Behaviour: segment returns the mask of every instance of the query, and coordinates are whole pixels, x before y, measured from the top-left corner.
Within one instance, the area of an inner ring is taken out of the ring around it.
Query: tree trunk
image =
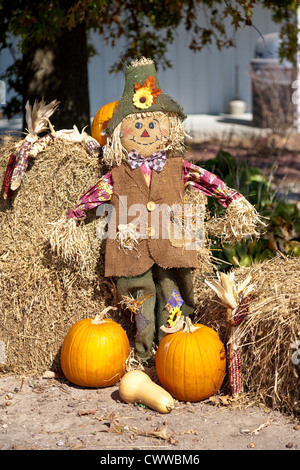
[[[55,43],[49,43],[34,45],[23,57],[23,110],[28,99],[32,105],[35,100],[40,101],[43,97],[47,103],[56,98],[60,103],[59,107],[50,120],[57,130],[64,128],[68,129],[76,125],[80,131],[86,126],[89,133],[90,127],[90,113],[87,64],[88,60],[86,31],[85,24],[81,23],[71,30],[64,30]],[[23,120],[23,128],[27,128],[24,115]]]

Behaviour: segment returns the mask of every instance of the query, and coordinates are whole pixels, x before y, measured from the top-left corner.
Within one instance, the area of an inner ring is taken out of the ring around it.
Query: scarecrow
[[[192,271],[198,265],[197,248],[191,241],[193,237],[182,231],[184,217],[177,217],[184,200],[186,191],[192,189],[217,199],[226,210],[232,233],[236,235],[235,228],[246,237],[254,234],[258,216],[253,206],[237,191],[228,187],[215,175],[184,159],[185,141],[186,136],[183,125],[186,116],[181,106],[168,95],[162,91],[155,66],[152,60],[143,58],[132,63],[126,68],[124,93],[114,108],[106,129],[107,140],[103,150],[103,160],[108,170],[79,200],[76,206],[67,212],[69,227],[64,233],[70,236],[71,227],[78,231],[78,223],[74,222],[85,218],[88,210],[110,204],[112,208],[105,239],[105,276],[114,278],[120,303],[126,298],[137,298],[143,296],[143,301],[135,313],[136,331],[135,341],[136,355],[146,361],[152,354],[153,342],[159,342],[164,333],[161,327],[168,324],[170,309],[166,308],[175,292],[181,300],[181,313],[188,318],[192,315],[195,307],[194,301]],[[51,239],[53,249],[63,250],[64,237],[57,228]],[[73,246],[77,243],[73,233]],[[176,225],[181,220],[181,229]]]

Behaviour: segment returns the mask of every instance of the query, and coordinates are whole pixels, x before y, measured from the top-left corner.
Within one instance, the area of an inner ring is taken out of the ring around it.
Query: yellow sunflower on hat
[[[161,93],[161,89],[155,88],[155,79],[153,75],[146,79],[143,86],[136,82],[134,87],[135,91],[133,98],[133,105],[140,109],[145,109],[149,108],[153,104],[155,104],[155,98]]]

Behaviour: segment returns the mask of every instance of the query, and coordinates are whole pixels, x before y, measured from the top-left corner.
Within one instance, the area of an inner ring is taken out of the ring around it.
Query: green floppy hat
[[[125,74],[125,84],[123,94],[118,105],[117,105],[106,129],[106,134],[111,135],[119,123],[128,115],[137,113],[163,111],[161,112],[172,112],[178,114],[182,120],[187,118],[182,107],[168,95],[161,91],[160,85],[156,69],[152,60],[146,59],[142,59],[126,67]],[[143,95],[143,89],[145,92],[146,99]],[[135,102],[132,100],[135,96]],[[141,96],[139,99],[139,93]]]

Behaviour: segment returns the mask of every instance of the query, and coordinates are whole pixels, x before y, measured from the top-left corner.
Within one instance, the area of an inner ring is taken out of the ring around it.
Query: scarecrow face
[[[121,130],[121,142],[123,147],[129,152],[132,150],[136,151],[146,158],[159,150],[163,150],[165,143],[165,138],[169,136],[169,120],[168,116],[161,113],[152,113],[151,116],[145,114],[134,116],[129,116],[122,121]]]

